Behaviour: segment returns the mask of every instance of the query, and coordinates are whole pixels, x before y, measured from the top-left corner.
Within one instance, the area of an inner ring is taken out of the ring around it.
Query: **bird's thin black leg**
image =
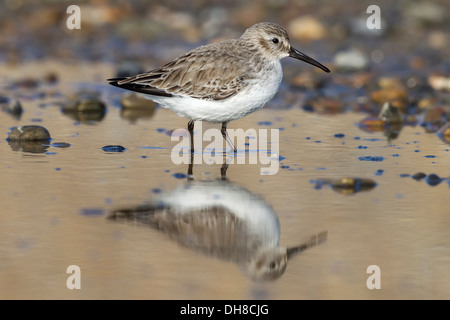
[[[195,121],[191,119],[188,123],[188,130],[190,134],[190,162],[188,168],[188,180],[191,179],[192,179],[193,173],[194,152],[194,138],[193,140],[194,125]]]
[[[234,151],[234,153],[237,153],[237,150],[233,143],[229,137],[227,133],[227,122],[222,122],[222,126],[221,131],[223,137],[226,142],[228,142],[231,147]]]
[[[228,168],[228,164],[225,162],[224,162],[221,168],[221,179],[223,180],[227,180],[226,173]]]

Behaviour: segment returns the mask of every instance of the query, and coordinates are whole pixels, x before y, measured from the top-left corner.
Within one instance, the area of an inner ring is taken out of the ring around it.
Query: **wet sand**
[[[364,132],[357,125],[367,114],[351,112],[327,116],[303,110],[298,104],[284,110],[268,108],[230,124],[228,128],[257,129],[281,128],[279,150],[282,167],[276,175],[260,175],[260,165],[234,164],[229,166],[227,176],[231,182],[264,199],[277,213],[281,228],[280,245],[299,244],[311,235],[324,230],[328,232],[328,241],[304,252],[290,261],[284,274],[277,281],[257,283],[245,277],[235,264],[199,254],[177,244],[165,234],[144,226],[113,222],[106,217],[117,208],[137,206],[186,182],[185,178],[178,179],[174,174],[187,172],[187,165],[174,165],[170,156],[174,144],[164,131],[186,127],[187,122],[170,111],[158,108],[150,118],[139,119],[133,123],[121,117],[118,102],[122,92],[109,87],[102,79],[109,78],[115,69],[110,64],[74,65],[40,62],[11,69],[2,68],[1,74],[19,74],[24,77],[55,71],[61,80],[52,87],[40,87],[42,91],[62,93],[63,97],[21,100],[25,111],[20,120],[1,113],[0,170],[0,261],[0,299],[448,299],[450,295],[450,242],[446,233],[450,225],[449,206],[449,145],[420,126],[404,126],[397,139],[388,142],[382,132]],[[83,88],[94,88],[108,107],[103,121],[79,122],[63,114],[56,105],[40,106],[44,102],[59,101]],[[5,140],[11,127],[28,124],[41,125],[48,129],[54,142],[70,143],[68,148],[49,147],[44,153],[13,151]],[[349,194],[337,192],[327,185],[317,189],[314,181],[322,179],[341,179],[348,177],[370,179],[377,183],[373,189]],[[194,165],[194,178],[198,180],[219,178],[220,165]],[[78,265],[81,269],[81,290],[69,290],[66,286],[68,265]],[[381,290],[369,290],[365,284],[369,276],[365,271],[369,265],[378,265],[381,271]],[[417,172],[437,175],[445,180],[435,186],[410,178]],[[101,148],[108,145],[121,145],[127,149],[120,153],[106,153]],[[359,157],[383,157],[383,161],[361,161]]]

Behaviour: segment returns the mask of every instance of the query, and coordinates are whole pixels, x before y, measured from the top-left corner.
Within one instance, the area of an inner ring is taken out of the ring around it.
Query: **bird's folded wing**
[[[215,51],[193,51],[177,59],[172,61],[157,69],[131,77],[123,78],[108,79],[112,85],[126,89],[148,94],[163,96],[184,95],[199,99],[220,100],[233,96],[245,86],[248,75],[246,68],[242,68],[242,62],[237,63],[241,58],[222,51],[220,59]],[[217,63],[219,59],[222,63]]]

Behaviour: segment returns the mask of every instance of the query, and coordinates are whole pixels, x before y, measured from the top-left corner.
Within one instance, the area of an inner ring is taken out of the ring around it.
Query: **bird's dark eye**
[[[276,262],[272,261],[269,265],[269,267],[270,269],[274,269],[276,266]]]
[[[278,38],[274,38],[273,37],[272,42],[275,44],[279,43],[279,39]]]

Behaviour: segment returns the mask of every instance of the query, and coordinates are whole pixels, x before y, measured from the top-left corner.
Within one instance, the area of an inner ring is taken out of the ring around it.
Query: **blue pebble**
[[[403,177],[401,178],[405,177],[409,177],[412,175],[408,174],[400,174],[400,177]]]
[[[61,148],[67,148],[71,146],[71,144],[64,142],[56,142],[51,144],[52,147]]]
[[[435,174],[429,174],[425,179],[426,183],[431,186],[435,186],[439,184],[444,180],[437,175]]]
[[[102,150],[106,152],[123,152],[127,149],[125,147],[118,145],[109,145],[102,147]]]
[[[363,156],[358,158],[361,161],[373,161],[380,162],[384,160],[384,157],[378,156]]]

